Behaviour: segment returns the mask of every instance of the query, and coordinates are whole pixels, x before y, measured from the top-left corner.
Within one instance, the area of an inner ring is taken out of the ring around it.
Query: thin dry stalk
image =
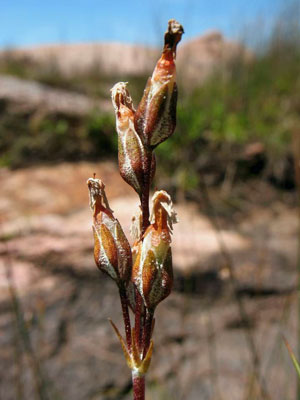
[[[228,269],[230,282],[232,286],[235,299],[241,321],[245,322],[245,333],[247,345],[252,358],[253,374],[254,379],[252,380],[253,384],[250,385],[249,390],[246,396],[247,399],[251,399],[253,386],[257,382],[259,386],[261,395],[264,400],[270,399],[266,385],[266,384],[263,378],[260,374],[260,358],[256,346],[251,326],[247,323],[249,320],[243,300],[238,294],[237,287],[238,289],[238,282],[235,275],[234,268],[234,263],[222,235],[217,213],[210,198],[205,180],[202,176],[201,183],[201,191],[207,212],[215,232],[221,254],[225,262],[226,268]]]
[[[214,399],[218,400],[222,400],[222,398],[219,386],[218,375],[218,365],[217,356],[216,339],[216,335],[214,329],[212,317],[210,311],[208,311],[206,322],[207,333],[208,349],[210,365],[212,389],[214,394]]]
[[[39,360],[34,351],[29,331],[24,317],[24,313],[21,301],[18,295],[16,285],[15,287],[13,276],[13,267],[8,247],[7,245],[7,256],[6,261],[4,266],[7,280],[12,307],[13,312],[19,337],[22,343],[24,350],[28,357],[32,371],[34,379],[37,397],[41,400],[50,400],[45,379],[42,372]]]

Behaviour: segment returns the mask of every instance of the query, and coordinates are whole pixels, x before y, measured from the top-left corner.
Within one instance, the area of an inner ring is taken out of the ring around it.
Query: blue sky
[[[185,38],[190,38],[212,29],[217,29],[223,32],[227,37],[238,37],[246,25],[254,21],[268,21],[277,15],[283,0],[156,0],[66,0],[0,0],[0,47],[15,46],[29,46],[47,43],[68,42],[105,41],[117,41],[155,45],[160,43],[168,19],[176,18],[183,24],[186,34]]]

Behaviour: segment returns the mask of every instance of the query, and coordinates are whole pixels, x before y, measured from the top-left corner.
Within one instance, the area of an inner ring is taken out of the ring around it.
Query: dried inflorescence
[[[177,222],[176,214],[173,208],[171,199],[167,192],[162,190],[155,192],[152,201],[151,223],[142,238],[138,241],[136,254],[132,272],[132,280],[143,299],[146,306],[149,310],[154,310],[157,305],[170,294],[172,288],[173,280],[171,241],[172,225]]]
[[[157,305],[170,294],[173,282],[171,239],[173,225],[177,220],[170,195],[163,190],[155,192],[152,199],[151,214],[149,210],[149,189],[155,173],[155,157],[153,150],[174,133],[176,122],[176,113],[177,93],[175,60],[176,56],[176,47],[183,33],[183,28],[176,20],[170,20],[165,34],[163,50],[152,75],[148,81],[142,99],[136,111],[134,108],[132,99],[127,88],[127,83],[119,82],[111,90],[112,101],[116,116],[116,128],[118,135],[118,158],[121,177],[139,194],[141,204],[138,212],[133,218],[131,231],[134,241],[131,247],[120,225],[109,206],[102,181],[93,177],[87,181],[90,197],[90,206],[93,212],[94,250],[95,261],[99,269],[109,275],[118,285],[120,294],[126,334],[126,344],[116,326],[112,324],[121,342],[127,363],[133,372],[133,377],[135,398],[144,399],[136,394],[137,390],[143,391],[139,381],[147,371],[151,360],[152,348],[153,315]],[[128,307],[135,313],[135,325],[132,330]]]
[[[121,176],[128,184],[134,188],[140,196],[143,189],[145,170],[145,149],[141,140],[135,129],[134,122],[135,112],[130,94],[127,89],[127,83],[119,82],[111,89],[112,102],[115,110],[116,118],[116,128],[118,135],[118,152],[119,168]],[[152,157],[151,174],[153,179],[155,171],[155,156],[153,153]]]
[[[130,245],[126,237],[118,220],[114,217],[113,212],[109,206],[102,181],[98,179],[90,178],[87,182],[89,190],[90,202],[90,206],[93,212],[94,253],[95,262],[99,269],[107,274],[119,285],[124,283],[127,284],[131,276],[132,261],[132,257]]]
[[[184,31],[181,25],[174,20],[169,20],[168,29],[165,35],[165,45],[161,57],[157,63],[151,78],[149,78],[141,101],[135,114],[134,121],[135,127],[144,145],[154,148],[169,137],[174,131],[176,124],[176,113],[177,93],[175,60],[177,43],[179,42]]]

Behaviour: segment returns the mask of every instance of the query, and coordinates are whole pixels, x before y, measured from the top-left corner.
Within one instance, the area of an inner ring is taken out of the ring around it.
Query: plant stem
[[[145,357],[149,347],[151,338],[152,329],[152,325],[153,317],[154,313],[153,310],[146,309],[146,314],[144,326],[143,337],[143,347],[144,351],[143,352],[143,357]]]
[[[149,200],[150,184],[151,170],[152,154],[152,150],[150,149],[145,149],[145,154],[143,162],[144,176],[144,183],[142,192],[140,197],[142,214],[142,235],[144,234],[146,230],[149,225]]]
[[[134,395],[133,399],[136,400],[145,400],[145,376],[139,374],[134,371],[132,371],[132,375],[133,391],[133,395]]]
[[[149,203],[150,183],[151,171],[152,153],[152,149],[145,149],[145,153],[143,161],[144,179],[143,185],[143,189],[140,197],[142,216],[142,230],[141,235],[143,235],[149,225]],[[144,328],[141,322],[142,318],[142,298],[137,289],[135,294],[136,298],[135,321],[135,334],[138,346],[139,349],[144,352],[144,343],[145,333],[140,331]],[[143,341],[143,343],[140,342]]]
[[[143,319],[143,300],[137,289],[135,289],[135,297],[136,301],[135,314],[135,336],[138,349],[144,358],[149,345],[151,334],[151,330],[152,318],[149,325],[147,321],[148,310],[145,317]],[[145,149],[145,156],[143,162],[144,177],[143,188],[140,198],[142,217],[142,224],[141,239],[150,223],[149,218],[149,200],[151,173],[152,151],[151,149]],[[135,400],[145,400],[145,377],[132,370],[133,394]],[[148,330],[148,324],[150,327]]]
[[[34,379],[36,390],[37,398],[40,400],[50,400],[45,378],[38,358],[35,352],[33,347],[31,337],[24,316],[24,312],[21,300],[18,295],[17,289],[14,282],[12,272],[13,268],[12,263],[10,256],[9,250],[7,249],[8,258],[4,265],[5,269],[6,278],[8,282],[9,293],[11,301],[13,313],[14,313],[16,323],[16,327],[23,345],[25,352],[28,356]]]
[[[248,321],[249,319],[243,299],[237,295],[236,286],[237,288],[237,280],[235,275],[234,264],[233,260],[229,252],[221,232],[218,216],[211,200],[205,180],[201,179],[202,188],[201,193],[206,205],[207,211],[210,216],[210,220],[215,230],[217,240],[219,244],[220,252],[224,259],[226,267],[228,268],[230,281],[234,290],[235,298],[241,321]],[[248,347],[251,354],[253,366],[253,375],[259,385],[262,395],[265,400],[270,399],[264,379],[260,375],[260,356],[257,350],[252,330],[249,326],[245,331],[245,334]],[[251,385],[249,392],[253,391]]]
[[[128,307],[128,302],[125,287],[121,286],[120,285],[119,290],[123,316],[125,331],[127,346],[130,353],[131,351],[132,344],[131,341],[131,325]]]
[[[135,289],[136,302],[135,315],[135,336],[137,344],[139,350],[141,350],[141,330],[142,326],[141,322],[142,316],[142,308],[143,304],[141,295],[140,294],[136,288]]]

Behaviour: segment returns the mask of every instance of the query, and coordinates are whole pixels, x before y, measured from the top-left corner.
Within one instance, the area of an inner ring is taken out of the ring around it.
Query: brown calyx
[[[171,50],[174,54],[175,57],[176,53],[176,49],[177,45],[181,39],[182,35],[184,32],[184,30],[181,24],[174,19],[172,19],[168,21],[168,28],[166,32],[165,31],[164,42],[164,53],[165,51],[169,51]]]

